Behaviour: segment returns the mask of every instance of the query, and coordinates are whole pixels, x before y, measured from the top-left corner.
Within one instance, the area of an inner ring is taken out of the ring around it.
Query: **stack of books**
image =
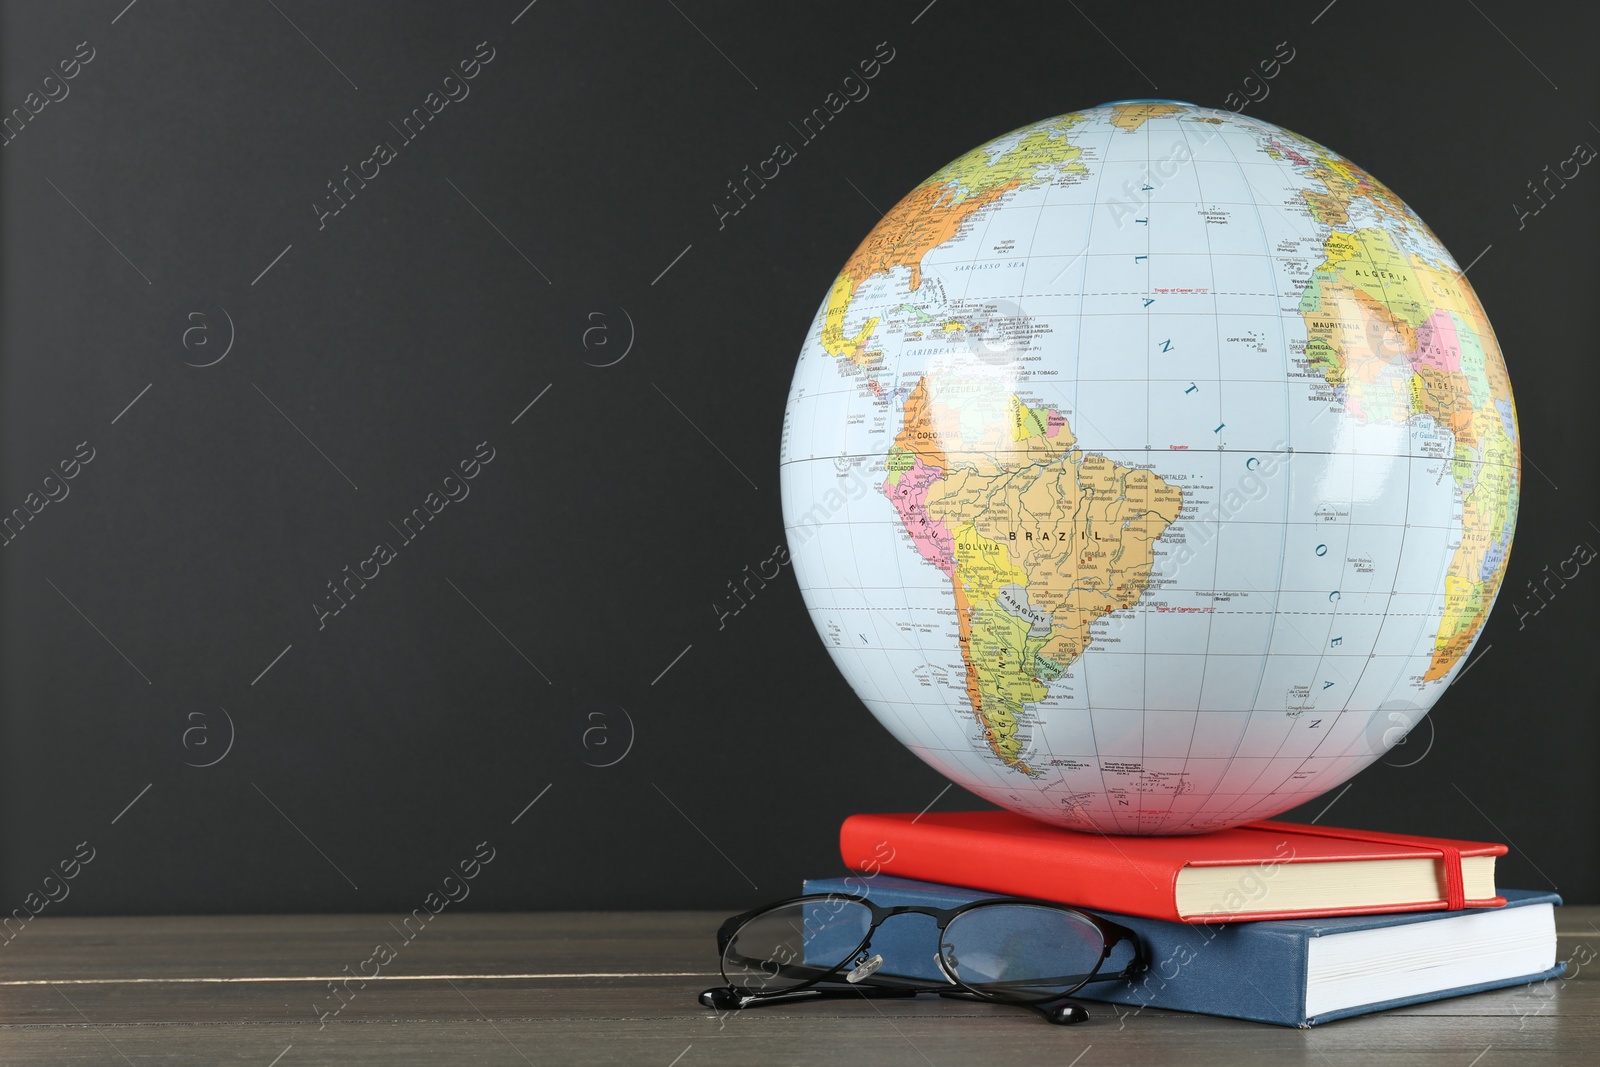
[[[1173,1009],[1302,1027],[1365,1013],[1558,976],[1554,909],[1561,901],[1554,893],[1496,889],[1494,865],[1506,846],[1278,822],[1261,822],[1210,834],[1182,837],[1118,837],[1055,828],[1007,811],[851,816],[841,828],[841,855],[856,875],[807,881],[802,892],[864,895],[882,907],[910,905],[950,908],[998,894],[1069,904],[1134,929],[1143,940],[1148,969],[1133,980],[1085,985],[1074,997],[1139,1008]],[[884,958],[880,974],[940,979],[923,931],[906,917],[887,921],[873,936],[873,950]],[[1128,960],[1113,957],[1102,970],[1120,969]]]

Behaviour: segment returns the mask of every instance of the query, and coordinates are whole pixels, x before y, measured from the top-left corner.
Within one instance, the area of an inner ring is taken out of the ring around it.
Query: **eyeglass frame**
[[[879,906],[866,895],[825,893],[802,895],[767,904],[728,918],[718,929],[719,972],[729,985],[704,991],[699,998],[703,1005],[716,1009],[733,1010],[800,996],[868,995],[867,982],[875,996],[914,996],[921,992],[938,992],[942,995],[964,994],[989,1002],[1031,1008],[1053,1023],[1070,1024],[1087,1020],[1087,1011],[1070,1000],[1074,992],[1093,982],[1131,980],[1149,967],[1144,947],[1136,931],[1080,909],[1050,901],[1010,896],[985,897],[950,909],[919,905]],[[870,974],[842,989],[819,987],[826,982],[847,982],[840,974],[853,964],[859,967],[875,933],[886,920],[902,914],[919,914],[934,918],[939,934],[937,945],[942,949],[945,929],[958,917],[968,912],[994,906],[1032,906],[1063,912],[1090,923],[1102,936],[1102,952],[1095,966],[1078,984],[1066,990],[1035,997],[1013,995],[968,984],[950,971],[942,950],[935,953],[935,961],[951,988],[932,979]],[[759,915],[800,904],[835,901],[863,905],[871,911],[872,921],[858,944],[826,972],[793,986],[775,990],[741,991],[725,971],[727,948],[740,928]],[[1132,958],[1119,974],[1100,975],[1099,970],[1123,941],[1132,947]]]

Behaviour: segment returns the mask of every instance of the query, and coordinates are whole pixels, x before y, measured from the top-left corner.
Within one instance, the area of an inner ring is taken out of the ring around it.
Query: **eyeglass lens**
[[[1099,929],[1083,917],[1058,909],[1028,905],[1000,904],[967,910],[950,921],[941,939],[940,956],[953,976],[966,985],[1012,999],[1039,1000],[1065,995],[1084,983],[1102,960],[1105,942]]]
[[[849,958],[866,937],[872,922],[872,910],[858,902],[836,897],[781,905],[752,917],[736,930],[723,952],[722,971],[731,986],[745,992],[780,991],[816,979]]]
[[[967,910],[949,921],[939,942],[939,956],[949,975],[965,985],[1005,999],[1030,1001],[1062,996],[1081,986],[1101,962],[1106,944],[1098,927],[1080,915],[1054,908],[1022,904],[993,904]],[[737,929],[723,952],[722,971],[731,986],[744,992],[777,992],[816,980],[849,960],[865,939],[873,921],[870,907],[838,896],[784,904],[755,915]]]

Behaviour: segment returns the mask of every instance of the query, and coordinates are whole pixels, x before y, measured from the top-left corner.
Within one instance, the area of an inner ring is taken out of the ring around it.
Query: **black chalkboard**
[[[1580,143],[1596,144],[1595,16],[1556,5],[1176,4],[795,3],[350,3],[101,1],[0,5],[0,382],[0,511],[27,510],[0,550],[0,914],[23,906],[62,862],[81,867],[50,913],[411,910],[484,841],[496,856],[462,907],[717,907],[782,896],[838,866],[834,834],[847,812],[977,804],[903,749],[863,709],[827,658],[786,569],[733,617],[718,612],[729,582],[771,560],[782,542],[777,441],[795,353],[836,270],[885,208],[938,166],[1002,131],[1104,100],[1157,94],[1221,106],[1240,93],[1255,113],[1343,151],[1394,186],[1471,270],[1511,366],[1527,449],[1520,527],[1506,593],[1479,646],[1482,657],[1403,748],[1356,779],[1328,822],[1512,842],[1501,882],[1598,901],[1596,592],[1589,568],[1520,613],[1507,604],[1583,543],[1596,544],[1595,174],[1529,192]],[[890,55],[868,87],[736,211],[728,189],[862,63]],[[1296,55],[1265,93],[1251,73],[1286,40]]]

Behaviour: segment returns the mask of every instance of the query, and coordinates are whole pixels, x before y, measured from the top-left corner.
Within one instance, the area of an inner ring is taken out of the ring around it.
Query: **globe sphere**
[[[1263,120],[1177,101],[1121,101],[1031,124],[966,153],[916,187],[874,226],[825,294],[801,350],[786,410],[781,453],[783,512],[796,575],[819,635],[855,692],[893,736],[950,779],[1003,807],[1064,827],[1127,834],[1199,833],[1270,817],[1339,785],[1402,740],[1465,667],[1504,579],[1520,488],[1518,429],[1508,375],[1488,319],[1464,272],[1422,220],[1388,188],[1339,153]]]

